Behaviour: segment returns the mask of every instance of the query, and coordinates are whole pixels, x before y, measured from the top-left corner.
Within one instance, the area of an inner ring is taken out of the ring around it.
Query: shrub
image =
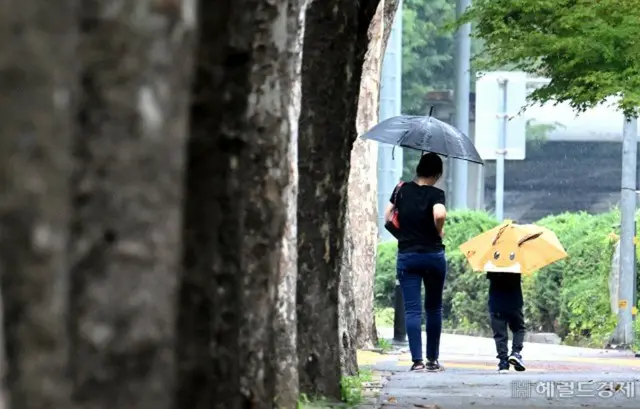
[[[558,296],[554,304],[548,296],[544,284],[537,287],[534,294],[536,298],[554,305],[553,309],[558,319],[558,331],[561,336],[567,336],[571,339],[579,339],[586,336],[601,338],[608,336],[615,326],[615,319],[611,312],[608,282],[614,245],[609,236],[619,219],[619,214],[616,210],[598,215],[590,215],[585,213],[567,214],[543,219],[538,223],[554,230],[570,256],[561,262],[546,268],[537,273],[539,283],[544,283],[545,277],[552,283],[546,287],[556,286],[552,296]]]
[[[393,303],[395,291],[396,271],[397,241],[393,240],[378,244],[374,289],[374,301],[377,308],[393,307]]]
[[[607,240],[607,235],[611,232],[616,216],[614,212],[596,216],[585,213],[567,213],[542,219],[537,224],[544,226],[555,232],[569,254],[568,258],[545,268],[526,279],[526,314],[531,329],[546,332],[558,332],[562,337],[570,335],[574,337],[580,332],[593,330],[592,325],[580,320],[580,303],[593,302],[593,307],[605,314],[606,310],[602,310],[603,305],[608,306],[608,291],[603,291],[602,282],[609,273],[613,247]],[[597,299],[592,299],[591,292],[583,292],[591,287],[601,296]],[[578,299],[577,295],[587,297]],[[602,330],[609,331],[608,327]]]
[[[634,320],[634,333],[635,333],[633,349],[635,353],[640,353],[640,320],[636,320],[635,322]]]
[[[595,345],[603,345],[615,327],[616,317],[611,313],[608,281],[615,241],[610,233],[619,233],[620,213],[615,209],[609,212],[597,215],[580,212],[547,217],[536,223],[554,231],[569,254],[568,258],[523,278],[526,323],[531,331],[556,332],[568,342],[582,343],[586,340]],[[459,329],[471,329],[489,332],[489,325],[487,317],[487,297],[488,283],[484,274],[472,272],[464,256],[458,249],[459,245],[477,235],[496,226],[498,222],[486,213],[474,211],[452,211],[449,216],[445,229],[445,245],[447,249],[448,273],[444,295],[444,316],[448,326]],[[375,298],[377,307],[392,307],[395,284],[395,262],[397,250],[397,242],[380,243],[376,271]]]
[[[391,307],[383,307],[381,308],[375,308],[375,320],[376,328],[380,329],[381,328],[393,328],[395,310]]]

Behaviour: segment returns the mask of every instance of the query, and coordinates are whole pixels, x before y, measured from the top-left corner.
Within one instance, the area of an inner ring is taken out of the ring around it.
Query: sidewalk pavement
[[[358,358],[361,366],[371,368],[378,377],[369,391],[369,398],[360,409],[411,409],[516,408],[520,409],[559,407],[606,408],[640,408],[640,359],[634,358],[630,351],[612,351],[555,345],[525,343],[523,354],[527,367],[527,372],[498,374],[493,339],[444,334],[441,341],[441,362],[446,370],[438,373],[410,373],[411,360],[406,347],[389,354],[361,351]],[[383,329],[380,334],[385,337],[390,334]]]

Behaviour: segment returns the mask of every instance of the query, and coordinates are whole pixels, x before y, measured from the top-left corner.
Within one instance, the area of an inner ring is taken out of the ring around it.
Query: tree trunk
[[[384,0],[384,11],[382,29],[381,51],[383,56],[384,56],[394,21],[398,8],[399,0]],[[402,14],[398,17],[402,19]],[[382,64],[382,61],[379,63]]]
[[[168,1],[125,0],[115,4],[109,0],[94,0],[83,2],[81,58],[82,86],[78,116],[80,131],[75,141],[76,169],[73,182],[73,218],[71,230],[72,282],[71,295],[74,397],[78,405],[85,409],[170,408],[172,402],[175,370],[173,355],[175,334],[174,313],[180,238],[180,208],[182,200],[183,152],[186,135],[191,48],[191,36],[195,28],[193,4],[190,0]]]
[[[301,391],[313,396],[321,395],[331,398],[340,398],[341,354],[342,337],[339,313],[340,295],[343,290],[340,274],[343,253],[350,152],[357,135],[355,126],[361,73],[368,42],[368,29],[379,0],[355,2],[348,0],[313,1],[307,8],[302,69],[302,106],[300,120],[299,161],[298,232],[298,344]],[[346,344],[346,349],[352,349],[353,345]]]
[[[344,276],[352,276],[351,286],[354,299],[353,323],[349,328],[356,348],[372,347],[377,341],[373,315],[373,279],[375,272],[375,260],[378,235],[377,224],[377,143],[357,138],[351,152],[346,225],[345,238],[345,255],[342,267]],[[383,15],[385,0],[381,0],[369,28],[369,46],[364,61],[360,87],[356,128],[359,135],[365,132],[377,122],[380,74],[382,56],[381,45],[383,22]]]
[[[374,320],[374,284],[378,238],[377,217],[378,213],[377,182],[377,170],[378,146],[376,142],[357,139],[351,153],[351,170],[349,175],[347,217],[347,228],[345,236],[345,255],[343,265],[343,275],[351,274],[353,278],[353,288],[355,311],[354,323],[350,327],[356,348],[371,348],[377,344],[377,333]],[[359,135],[364,133],[378,122],[381,69],[387,42],[399,0],[381,0],[369,29],[369,45],[362,71],[356,127]]]
[[[298,362],[297,349],[297,316],[296,312],[297,274],[297,206],[298,184],[298,124],[300,112],[301,88],[300,73],[301,69],[304,28],[304,19],[308,0],[299,0],[289,4],[289,33],[298,33],[297,37],[290,36],[290,59],[292,63],[290,81],[287,86],[292,92],[288,115],[291,136],[287,152],[287,162],[289,170],[289,184],[286,189],[284,198],[286,215],[286,223],[280,256],[280,274],[277,292],[277,304],[274,328],[275,333],[273,361],[277,364],[275,382],[278,409],[296,409],[299,396]]]
[[[340,283],[338,315],[339,319],[339,351],[341,372],[342,376],[352,376],[358,374],[358,368],[356,343],[356,327],[357,323],[354,286],[355,279],[352,269],[347,266],[352,266],[352,259],[354,251],[354,245],[350,231],[353,226],[350,224],[348,207],[344,227],[345,231],[340,275]]]
[[[69,210],[68,187],[70,168],[70,146],[73,124],[73,114],[70,102],[75,87],[74,66],[77,35],[76,2],[72,0],[54,2],[9,0],[4,2],[0,15],[0,269],[2,283],[3,332],[2,354],[8,361],[3,363],[2,374],[9,393],[8,399],[2,399],[0,406],[16,409],[37,408],[65,409],[69,407],[69,384],[66,372],[69,347],[66,329],[68,273],[66,253]]]
[[[283,260],[282,244],[286,234],[293,234],[290,200],[295,188],[290,161],[294,146],[295,124],[291,124],[297,102],[294,96],[295,48],[298,38],[297,21],[301,4],[296,0],[258,0],[228,1],[221,2],[201,2],[199,10],[201,29],[198,47],[196,77],[193,90],[195,100],[191,108],[191,134],[189,138],[184,233],[184,271],[181,283],[178,326],[179,387],[176,408],[271,409],[277,404],[276,386],[290,370],[291,360],[281,366],[274,358],[282,316],[277,314],[278,289],[287,288],[295,269],[282,276],[280,264],[291,265],[291,259]],[[285,311],[287,326],[292,317]]]

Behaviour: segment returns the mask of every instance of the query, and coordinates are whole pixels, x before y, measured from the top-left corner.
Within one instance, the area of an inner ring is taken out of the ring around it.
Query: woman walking
[[[416,169],[416,177],[413,182],[397,185],[385,215],[388,221],[396,209],[399,224],[397,270],[397,277],[403,292],[407,333],[413,362],[411,371],[439,371],[443,369],[439,363],[439,348],[442,326],[442,299],[447,268],[444,247],[442,240],[446,213],[444,192],[434,186],[443,173],[443,162],[437,154],[430,153],[423,155]],[[421,331],[422,311],[421,290],[423,283],[425,287],[424,307],[426,311],[426,365],[423,358]]]

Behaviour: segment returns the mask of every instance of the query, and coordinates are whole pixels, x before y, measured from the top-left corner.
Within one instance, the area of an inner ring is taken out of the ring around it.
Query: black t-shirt
[[[444,246],[435,225],[433,214],[433,207],[437,204],[445,205],[445,195],[443,191],[433,186],[418,185],[413,181],[402,185],[397,193],[396,202],[394,202],[394,195],[391,196],[390,201],[398,210],[398,217],[400,228],[400,236],[398,240],[398,252],[403,253],[432,253],[444,250]]]
[[[521,283],[521,274],[498,272],[487,272],[487,277],[489,280],[489,298],[488,302],[490,312],[510,312],[523,308],[523,297]]]

